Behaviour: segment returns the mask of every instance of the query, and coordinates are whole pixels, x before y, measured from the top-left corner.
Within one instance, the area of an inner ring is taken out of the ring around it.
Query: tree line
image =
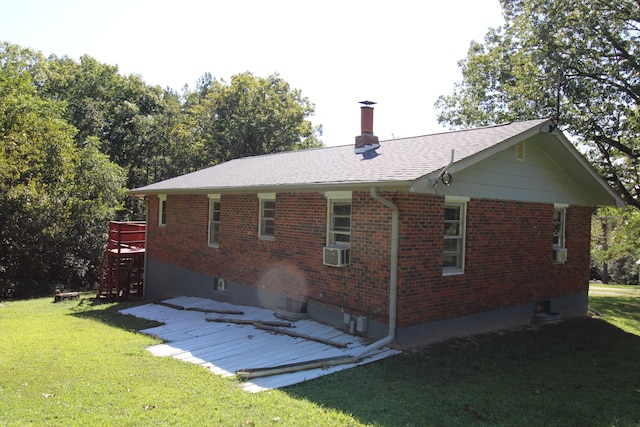
[[[98,266],[106,240],[108,220],[144,219],[144,208],[140,201],[124,196],[125,189],[138,187],[239,157],[321,146],[320,129],[309,121],[315,105],[276,74],[260,78],[248,72],[237,74],[227,82],[204,73],[191,91],[186,85],[181,94],[172,89],[148,85],[138,76],[120,74],[116,66],[101,63],[87,55],[76,61],[67,57],[45,56],[30,49],[4,42],[0,48],[0,297],[20,297],[51,292],[56,285],[72,289],[92,288],[96,283]]]

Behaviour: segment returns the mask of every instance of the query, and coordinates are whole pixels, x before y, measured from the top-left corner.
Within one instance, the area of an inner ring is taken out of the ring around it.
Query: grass
[[[0,426],[102,426],[107,425],[130,426],[329,426],[472,426],[477,425],[640,426],[640,371],[637,360],[640,353],[640,299],[635,296],[596,296],[590,302],[603,318],[588,318],[538,329],[532,328],[452,340],[276,391],[251,394],[238,389],[236,382],[213,375],[201,367],[168,358],[153,357],[144,349],[158,340],[135,332],[152,324],[116,312],[129,304],[95,304],[89,299],[52,304],[52,298],[10,302],[0,308]]]
[[[252,395],[238,389],[236,383],[218,377],[199,367],[169,358],[155,358],[144,349],[160,341],[137,333],[137,329],[151,326],[148,322],[117,314],[126,304],[92,304],[90,300],[72,301],[55,304],[48,298],[10,303],[0,309],[1,336],[0,343],[0,425],[67,426],[192,426],[215,425],[225,426],[270,425],[356,425],[352,418],[337,411],[326,411],[310,402],[290,397],[281,392]]]

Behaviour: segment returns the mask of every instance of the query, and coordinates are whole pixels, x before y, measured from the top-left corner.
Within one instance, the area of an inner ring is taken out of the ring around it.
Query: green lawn
[[[234,380],[222,379],[198,366],[168,358],[152,357],[144,348],[160,341],[136,332],[151,323],[116,313],[129,304],[95,304],[89,299],[52,304],[52,298],[4,303],[0,308],[0,426],[72,426],[336,426],[470,426],[474,425],[535,426],[640,426],[640,299],[635,296],[596,296],[590,303],[604,317],[584,319],[538,329],[533,328],[448,341],[281,390],[252,394],[240,390]]]

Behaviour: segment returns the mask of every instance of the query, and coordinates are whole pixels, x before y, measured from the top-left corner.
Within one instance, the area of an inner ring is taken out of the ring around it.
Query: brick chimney
[[[355,153],[360,154],[370,150],[376,149],[380,147],[378,137],[373,135],[373,107],[370,106],[375,104],[375,102],[369,101],[362,101],[361,113],[361,135],[355,137]]]

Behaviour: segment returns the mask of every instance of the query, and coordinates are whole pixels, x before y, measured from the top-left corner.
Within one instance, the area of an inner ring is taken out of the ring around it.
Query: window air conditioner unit
[[[567,249],[565,248],[554,248],[554,252],[553,261],[556,263],[565,263],[567,260]]]
[[[333,247],[324,247],[323,256],[323,264],[325,265],[337,267],[344,267],[349,265],[349,260],[350,250],[349,248],[332,246]]]

